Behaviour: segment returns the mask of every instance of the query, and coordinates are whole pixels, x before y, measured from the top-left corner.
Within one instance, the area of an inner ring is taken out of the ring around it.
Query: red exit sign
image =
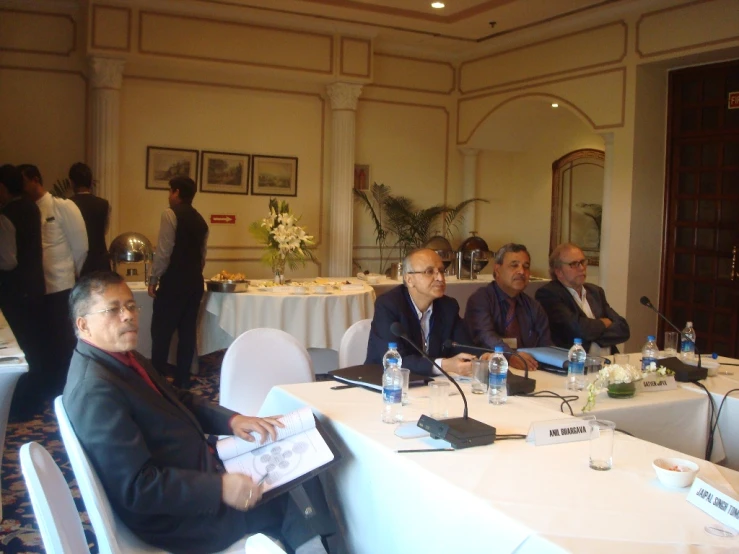
[[[236,214],[210,214],[210,224],[235,224],[236,220]]]
[[[728,104],[728,108],[731,109],[739,109],[739,91],[735,91],[737,92],[730,92],[728,98],[729,99]]]

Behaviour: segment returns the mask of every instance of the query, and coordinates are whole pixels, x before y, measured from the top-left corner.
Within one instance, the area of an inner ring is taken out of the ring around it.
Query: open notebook
[[[306,407],[280,416],[285,428],[277,428],[277,440],[273,442],[269,437],[263,444],[249,442],[235,436],[228,437],[217,441],[216,448],[227,472],[248,474],[256,483],[265,478],[263,484],[263,500],[268,500],[290,489],[329,467],[340,459],[340,453],[314,416],[310,408]],[[254,436],[259,440],[259,434]]]
[[[525,352],[531,355],[539,364],[539,369],[559,374],[566,375],[568,370],[568,356],[569,350],[558,347],[534,347],[532,348],[519,348],[517,352]]]

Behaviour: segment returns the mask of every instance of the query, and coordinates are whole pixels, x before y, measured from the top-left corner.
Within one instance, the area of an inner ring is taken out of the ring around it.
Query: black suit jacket
[[[555,345],[566,348],[571,347],[575,338],[581,338],[586,352],[590,347],[591,343],[595,342],[603,347],[611,347],[611,353],[617,352],[615,345],[625,342],[630,336],[630,330],[627,321],[610,307],[606,299],[604,290],[596,285],[585,283],[587,301],[596,319],[589,318],[580,308],[566,287],[555,279],[536,290],[536,298],[546,311],[549,321],[551,336]],[[613,324],[607,328],[599,318],[609,318]]]
[[[382,364],[382,359],[388,348],[388,342],[396,342],[403,361],[403,367],[420,374],[429,375],[433,374],[433,366],[402,339],[393,335],[389,327],[396,322],[400,323],[407,333],[412,342],[422,349],[424,343],[420,322],[405,285],[401,285],[381,295],[376,300],[374,317],[372,322],[365,364]],[[449,339],[464,344],[472,344],[470,335],[464,322],[459,316],[459,306],[457,301],[450,297],[444,296],[433,301],[433,309],[431,318],[428,356],[433,359],[450,357],[467,350],[461,349],[445,349],[443,343]],[[475,351],[469,350],[471,354],[477,355]]]
[[[207,552],[224,549],[244,535],[245,514],[221,503],[221,463],[209,448],[204,433],[232,434],[228,424],[233,412],[186,392],[176,394],[139,353],[134,354],[160,392],[155,391],[133,370],[106,353],[80,340],[73,355],[63,398],[64,405],[76,434],[95,468],[114,510],[127,526],[149,544],[174,552]]]
[[[75,194],[71,199],[79,208],[85,223],[88,239],[88,254],[80,274],[82,275],[99,270],[110,271],[110,264],[105,235],[107,229],[110,210],[110,205],[108,201],[92,194]]]

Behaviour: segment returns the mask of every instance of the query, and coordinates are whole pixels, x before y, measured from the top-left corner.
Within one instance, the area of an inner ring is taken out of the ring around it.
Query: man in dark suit
[[[419,374],[432,375],[441,374],[435,367],[421,356],[408,344],[391,333],[390,326],[396,322],[400,323],[412,341],[446,371],[464,375],[471,374],[471,361],[477,357],[463,350],[444,348],[444,342],[450,340],[464,344],[472,344],[465,322],[459,317],[459,305],[455,299],[445,296],[446,287],[443,262],[435,251],[428,249],[418,249],[407,255],[403,263],[403,284],[377,297],[365,364],[381,364],[389,342],[396,342],[405,367]]]
[[[172,337],[176,329],[178,333],[177,360],[174,383],[179,388],[190,388],[190,370],[196,344],[197,317],[204,290],[204,282],[202,272],[205,262],[209,229],[204,219],[192,205],[196,190],[195,182],[188,177],[175,177],[170,180],[169,208],[162,213],[156,252],[152,269],[148,293],[154,299],[151,329],[152,343],[152,362],[155,368],[163,374],[169,373],[167,361]]]
[[[70,308],[79,340],[73,356],[63,397],[64,405],[76,434],[94,466],[114,510],[124,523],[143,540],[157,547],[176,553],[205,553],[224,549],[248,533],[264,532],[284,541],[289,548],[298,552],[325,552],[321,538],[337,531],[317,477],[303,485],[316,515],[307,519],[288,493],[260,505],[261,487],[245,474],[225,473],[222,464],[204,434],[234,434],[250,442],[275,435],[275,426],[282,426],[278,418],[247,417],[208,402],[186,391],[175,392],[143,356],[134,351],[137,342],[139,309],[130,290],[121,277],[111,272],[96,272],[81,278],[70,295]]]
[[[80,274],[84,275],[93,271],[110,271],[110,264],[105,235],[109,226],[110,205],[107,200],[96,196],[92,193],[93,182],[91,169],[86,164],[79,162],[71,166],[68,173],[69,179],[73,185],[75,194],[71,199],[78,207],[84,220],[88,239],[88,254]]]
[[[537,290],[536,297],[548,315],[552,339],[557,346],[568,348],[572,346],[575,338],[581,338],[585,349],[590,355],[603,356],[618,352],[616,345],[628,341],[630,334],[629,325],[625,319],[613,310],[607,302],[604,290],[596,285],[585,283],[588,261],[581,249],[572,243],[565,243],[556,247],[549,258],[551,282]]]

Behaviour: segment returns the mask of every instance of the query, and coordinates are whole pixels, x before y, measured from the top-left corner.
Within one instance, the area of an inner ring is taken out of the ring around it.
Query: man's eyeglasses
[[[579,267],[586,268],[588,265],[588,260],[586,259],[581,259],[583,260],[578,260],[570,262],[561,262],[561,265],[566,265],[570,267],[571,269],[575,269]]]
[[[427,268],[419,271],[408,271],[407,274],[420,274],[426,277],[436,277],[439,275],[444,275],[444,268]]]
[[[109,308],[92,312],[85,314],[85,316],[90,315],[99,314],[103,314],[108,317],[119,317],[127,311],[133,315],[137,315],[140,311],[142,307],[133,302],[131,302],[119,307]]]

